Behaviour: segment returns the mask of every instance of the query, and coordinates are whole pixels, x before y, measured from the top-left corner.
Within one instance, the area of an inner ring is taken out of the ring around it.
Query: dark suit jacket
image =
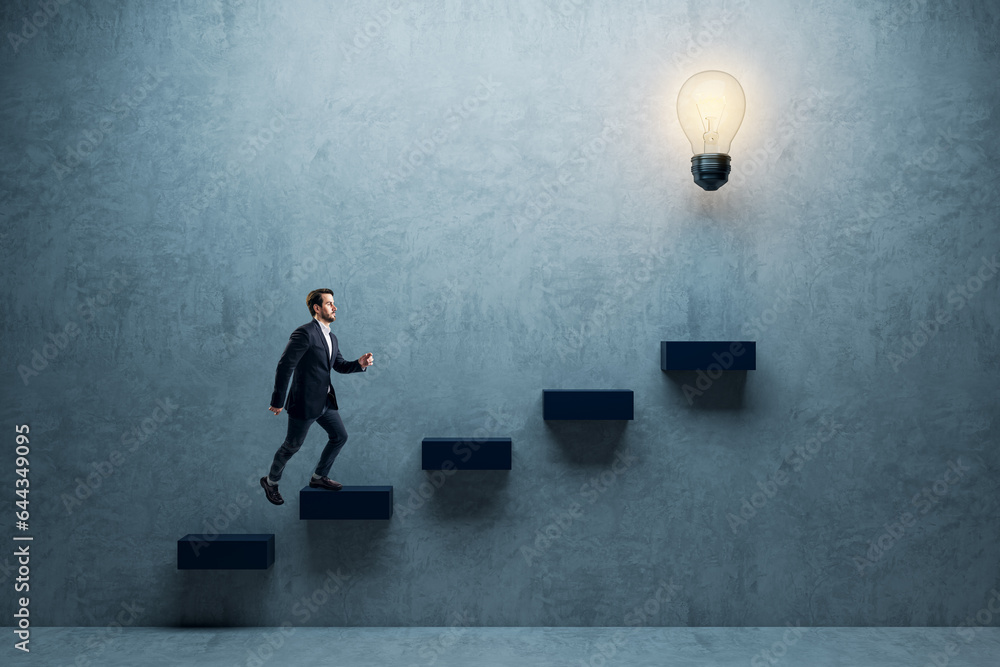
[[[293,331],[277,366],[274,389],[270,405],[274,407],[283,406],[291,417],[302,420],[317,418],[322,412],[325,403],[333,410],[339,409],[330,379],[331,367],[339,373],[350,373],[366,371],[357,360],[346,361],[340,353],[337,338],[331,331],[330,337],[332,345],[332,365],[330,359],[324,333],[316,318]],[[283,402],[288,384],[294,370],[294,376],[287,398],[287,402]]]

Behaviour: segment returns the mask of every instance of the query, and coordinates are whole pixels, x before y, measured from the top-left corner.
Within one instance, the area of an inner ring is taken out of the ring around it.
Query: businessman
[[[331,368],[340,373],[364,372],[373,362],[372,353],[367,353],[355,361],[346,361],[340,353],[337,338],[330,330],[330,324],[336,319],[333,292],[329,289],[316,289],[307,295],[307,306],[314,319],[293,331],[278,364],[269,410],[276,416],[287,408],[288,422],[286,438],[275,455],[268,475],[261,478],[260,482],[269,501],[277,506],[284,502],[278,490],[278,483],[287,462],[300,448],[312,423],[317,421],[330,437],[309,483],[310,487],[339,491],[343,485],[327,477],[332,465],[348,438],[330,379]],[[285,393],[294,370],[294,375],[286,402]]]

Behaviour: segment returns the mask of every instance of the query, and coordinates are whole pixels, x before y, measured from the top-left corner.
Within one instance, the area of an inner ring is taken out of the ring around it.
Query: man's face
[[[322,294],[323,300],[322,304],[318,309],[318,318],[322,319],[324,323],[329,323],[335,320],[335,314],[337,309],[334,304],[334,299],[332,295],[324,293]]]

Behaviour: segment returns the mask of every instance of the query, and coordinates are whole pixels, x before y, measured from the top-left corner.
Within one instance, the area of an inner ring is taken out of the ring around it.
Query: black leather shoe
[[[310,479],[309,487],[314,488],[320,488],[329,490],[338,491],[342,489],[343,485],[327,477],[322,477],[318,479]]]
[[[267,499],[272,503],[276,505],[280,505],[284,503],[284,501],[278,490],[278,485],[271,486],[266,480],[266,476],[260,479],[260,483],[264,489]]]

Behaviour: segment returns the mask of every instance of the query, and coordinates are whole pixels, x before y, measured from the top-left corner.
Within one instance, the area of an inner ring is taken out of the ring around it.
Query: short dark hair
[[[307,297],[307,306],[311,316],[315,317],[316,314],[313,309],[313,305],[317,305],[322,306],[323,300],[323,294],[330,294],[332,298],[334,293],[331,289],[325,288],[312,290]]]

